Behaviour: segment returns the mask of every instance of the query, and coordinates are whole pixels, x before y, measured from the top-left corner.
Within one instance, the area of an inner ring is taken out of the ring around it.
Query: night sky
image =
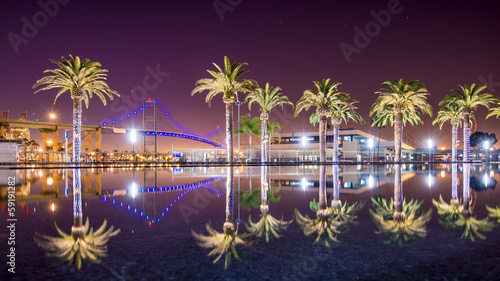
[[[242,77],[256,79],[262,87],[268,82],[283,89],[283,93],[296,103],[304,90],[314,88],[312,81],[330,78],[343,83],[340,88],[359,101],[359,111],[369,124],[369,108],[376,98],[375,92],[383,81],[401,78],[424,82],[431,94],[429,100],[436,116],[439,101],[459,84],[484,83],[488,81],[490,93],[500,96],[500,1],[261,1],[239,0],[193,1],[68,1],[43,0],[38,1],[3,1],[0,14],[1,81],[2,110],[10,109],[12,117],[17,117],[20,112],[28,110],[30,119],[48,120],[49,111],[56,111],[58,122],[71,123],[71,100],[68,94],[53,105],[56,90],[33,95],[32,85],[44,75],[43,70],[56,67],[48,60],[70,54],[100,62],[109,71],[108,84],[124,97],[104,108],[99,98],[92,100],[89,109],[83,112],[84,124],[97,124],[107,118],[116,118],[123,111],[127,111],[142,98],[140,93],[131,94],[132,89],[143,87],[145,79],[149,89],[143,96],[158,100],[167,111],[187,129],[200,135],[209,134],[216,125],[224,125],[224,107],[221,97],[217,97],[210,108],[204,101],[205,93],[189,96],[197,79],[208,77],[207,69],[214,69],[212,62],[222,65],[225,54],[233,61],[248,62],[250,71]],[[407,127],[406,131],[423,144],[431,135],[438,143],[438,147],[450,147],[451,125],[445,125],[442,133],[431,125],[432,118],[425,117],[423,126]],[[317,130],[307,121],[312,110],[293,119],[290,106],[283,115],[271,114],[273,121],[279,121],[283,126],[282,132],[297,132]],[[485,122],[486,110],[479,110],[476,116],[479,121],[477,130],[500,134],[500,120],[491,118]],[[382,137],[392,139],[392,128],[382,129]],[[139,122],[121,122],[122,127],[140,126]],[[349,123],[374,134],[378,134],[378,130]],[[114,139],[104,136],[104,148],[114,146],[108,143]],[[169,146],[172,140],[162,140],[162,146]],[[342,52],[341,45],[352,52],[346,55]],[[158,127],[167,129],[172,127],[161,122]],[[248,106],[243,106],[242,114],[248,113]],[[257,106],[251,113],[258,116]]]

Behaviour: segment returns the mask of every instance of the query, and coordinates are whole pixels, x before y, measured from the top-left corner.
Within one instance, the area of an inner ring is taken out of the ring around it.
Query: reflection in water
[[[257,237],[261,237],[264,235],[266,239],[266,242],[269,242],[270,234],[277,238],[280,238],[279,231],[284,230],[292,223],[293,219],[289,221],[278,220],[271,215],[269,209],[269,203],[272,202],[273,197],[274,193],[266,180],[267,179],[261,179],[262,186],[260,190],[261,190],[261,200],[260,207],[261,215],[260,220],[255,223],[251,220],[251,216],[249,216],[248,225],[246,225],[247,230],[254,234]],[[262,170],[270,168],[264,165],[260,167]],[[267,172],[262,172],[260,176],[266,176]],[[272,192],[271,198],[268,198],[268,194],[271,194]],[[280,197],[274,199],[279,202]],[[281,187],[279,184],[278,193]]]
[[[114,227],[112,226],[105,232],[107,222],[105,220],[99,229],[94,232],[93,228],[89,227],[89,221],[88,217],[84,226],[81,221],[83,216],[82,209],[81,186],[81,176],[80,169],[76,168],[73,172],[74,175],[73,180],[73,212],[74,224],[71,229],[71,235],[66,234],[55,225],[60,237],[53,237],[36,233],[35,240],[40,247],[48,251],[47,256],[53,256],[59,258],[64,262],[66,262],[71,266],[80,269],[83,264],[99,263],[103,257],[108,256],[107,248],[106,244],[110,238],[117,235],[120,231],[120,229],[113,231]]]
[[[460,199],[458,197],[458,184],[457,165],[455,162],[452,166],[452,198],[449,205],[443,199],[440,194],[439,201],[432,199],[433,204],[436,206],[439,215],[444,219],[449,221],[453,221],[458,219],[461,214],[463,210],[463,206]]]
[[[223,227],[223,233],[220,233],[213,229],[210,222],[206,224],[206,228],[209,234],[209,235],[198,234],[192,230],[192,235],[197,239],[197,243],[200,247],[207,248],[214,248],[207,256],[218,255],[214,262],[215,263],[225,256],[225,269],[227,269],[233,256],[238,260],[240,259],[236,249],[236,245],[251,246],[256,242],[253,235],[248,233],[238,234],[238,228],[234,223],[233,216],[234,194],[234,167],[227,167],[226,196],[226,218]]]
[[[353,213],[344,217],[340,215],[339,210],[335,214],[334,210],[338,210],[340,205],[335,208],[327,208],[326,195],[326,165],[320,165],[319,186],[319,201],[317,204],[314,199],[310,204],[310,209],[316,213],[316,218],[312,219],[307,214],[305,217],[301,215],[297,209],[295,209],[295,214],[297,222],[302,229],[305,235],[308,236],[314,233],[318,235],[314,243],[321,243],[328,247],[330,246],[330,242],[340,243],[340,242],[337,238],[338,235],[348,230],[349,225],[355,217]],[[359,208],[354,208],[355,209],[359,210]]]
[[[389,239],[384,242],[389,243],[394,242],[400,245],[404,242],[418,238],[422,239],[426,237],[427,233],[426,227],[432,216],[432,208],[427,212],[419,212],[424,201],[412,200],[407,203],[403,196],[401,173],[401,169],[399,164],[395,164],[394,198],[388,204],[386,199],[382,198],[371,198],[375,211],[370,209],[370,215],[379,230],[377,233],[390,235]]]
[[[454,230],[462,234],[460,239],[469,239],[474,242],[477,237],[484,240],[487,238],[480,232],[489,232],[495,227],[495,223],[493,221],[489,221],[488,217],[478,220],[474,214],[474,203],[470,199],[470,185],[471,181],[470,174],[470,164],[466,162],[463,166],[463,199],[461,204],[460,200],[452,201],[450,205],[446,204],[440,196],[440,202],[432,201],[438,210],[438,212],[442,219],[438,221],[447,229]],[[452,190],[457,187],[452,186]],[[451,183],[455,184],[454,179]]]
[[[357,218],[356,213],[359,212],[364,205],[364,202],[359,202],[361,203],[356,202],[350,206],[347,202],[342,203],[340,199],[340,188],[339,169],[339,165],[332,165],[333,183],[333,193],[331,205],[329,209],[334,216],[338,216],[339,221],[348,221],[351,223],[355,223],[353,219]]]

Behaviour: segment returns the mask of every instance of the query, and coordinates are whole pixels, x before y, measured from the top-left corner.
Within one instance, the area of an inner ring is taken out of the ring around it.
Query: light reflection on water
[[[216,267],[220,275],[225,273],[223,263],[211,266],[213,259],[205,257],[209,251],[198,247],[190,232],[205,233],[205,225],[210,221],[215,230],[221,232],[226,216],[227,167],[209,167],[161,169],[114,169],[81,169],[82,183],[83,217],[90,217],[96,228],[105,218],[109,224],[122,229],[122,233],[108,243],[110,256],[104,260],[106,265],[126,272],[124,279],[132,279],[147,273],[146,267],[138,266],[136,273],[130,273],[128,268],[123,269],[123,264],[133,261],[135,265],[145,261],[158,265],[162,263],[153,258],[162,247],[173,255],[178,256],[188,249],[190,261],[186,263],[209,271],[209,267]],[[457,172],[458,179],[454,180],[452,165],[423,166],[403,164],[401,168],[401,194],[408,202],[412,199],[422,201],[421,209],[425,211],[433,209],[432,219],[426,227],[427,235],[422,245],[453,243],[461,246],[465,242],[437,222],[441,219],[432,203],[432,199],[438,200],[440,196],[448,203],[455,198],[469,199],[474,205],[474,213],[480,220],[488,215],[485,205],[492,207],[500,205],[500,194],[497,185],[500,176],[498,164],[470,166],[470,190],[463,180],[464,166],[458,165]],[[19,238],[32,244],[34,232],[54,233],[54,220],[61,229],[70,227],[72,222],[72,170],[20,170],[15,173],[19,180],[16,193],[20,220],[24,222]],[[392,165],[367,166],[351,165],[338,167],[338,182],[333,177],[336,173],[332,166],[326,166],[327,203],[338,193],[342,202],[364,202],[365,206],[359,213],[358,224],[350,227],[349,232],[339,235],[342,247],[355,247],[357,236],[367,237],[380,252],[371,257],[382,256],[385,237],[375,234],[377,230],[369,215],[369,210],[374,209],[370,198],[384,198],[388,200],[394,197],[396,173]],[[281,187],[273,196],[279,200],[269,204],[274,218],[283,218],[287,221],[294,216],[294,209],[298,208],[303,215],[315,216],[308,206],[313,199],[318,200],[320,166],[302,166],[269,167],[265,181],[272,187]],[[244,257],[241,262],[231,265],[227,271],[236,270],[249,262],[261,264],[251,253],[258,256],[270,246],[274,251],[265,254],[272,256],[277,255],[293,256],[297,251],[287,246],[276,251],[276,243],[287,245],[291,242],[295,247],[309,247],[304,253],[311,249],[318,251],[313,244],[315,237],[305,237],[294,221],[289,228],[280,232],[281,237],[268,243],[260,240],[259,245],[242,250]],[[259,207],[242,208],[241,195],[261,187],[261,167],[234,167],[234,184],[235,196],[232,209],[235,223],[240,233],[246,232],[245,223],[251,214],[254,223],[259,217]],[[282,279],[293,278],[300,280],[302,275],[311,276],[305,268],[291,274],[283,267],[276,276]],[[43,257],[43,252],[38,250],[39,257],[34,263],[49,268],[54,268],[53,260]],[[498,243],[499,229],[495,229],[485,234],[486,241],[477,243]],[[165,270],[171,273],[182,266],[178,260],[171,260],[172,266]],[[29,260],[28,250],[19,245],[20,256]],[[296,265],[295,257],[284,262],[290,266]],[[316,262],[327,263],[327,259],[316,259]],[[339,191],[333,189],[334,183],[338,183]],[[297,254],[297,260],[303,259],[303,254]],[[359,253],[350,258],[362,258]],[[292,241],[301,241],[300,246]],[[422,256],[429,253],[421,250]]]

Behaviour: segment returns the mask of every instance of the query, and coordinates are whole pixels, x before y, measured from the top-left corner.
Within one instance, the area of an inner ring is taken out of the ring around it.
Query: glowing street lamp
[[[374,146],[374,140],[371,138],[368,139],[368,144],[370,156],[370,162],[374,161],[373,160],[372,154],[372,150]]]
[[[433,147],[433,142],[430,138],[427,142],[427,144],[429,151],[429,161],[430,163],[432,158],[431,154],[431,150]]]
[[[53,113],[50,113],[49,118],[50,116],[50,122],[53,123],[53,121],[56,117],[57,116]]]
[[[135,162],[136,155],[135,154],[135,143],[137,139],[137,134],[136,130],[131,130],[130,132],[130,136],[129,136],[131,143],[132,141],[133,147],[133,162]]]
[[[301,142],[303,147],[303,161],[305,161],[305,148],[307,144],[307,138],[306,136],[302,136]]]
[[[487,139],[485,142],[484,140],[483,146],[485,150],[485,161],[488,162],[488,151],[490,147],[490,143]]]

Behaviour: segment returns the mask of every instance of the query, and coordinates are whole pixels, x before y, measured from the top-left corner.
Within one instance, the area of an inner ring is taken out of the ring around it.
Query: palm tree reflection
[[[401,177],[401,169],[399,164],[395,164],[394,198],[389,203],[383,198],[371,198],[375,211],[370,209],[370,216],[378,228],[378,234],[387,234],[391,236],[384,243],[398,243],[399,245],[410,240],[418,239],[422,239],[426,237],[427,233],[426,227],[432,216],[432,208],[427,212],[419,212],[424,201],[412,200],[407,203],[403,196]]]
[[[331,211],[334,216],[339,216],[339,220],[344,221],[349,221],[353,223],[355,218],[357,218],[356,213],[359,212],[364,205],[364,202],[359,202],[361,203],[356,202],[350,206],[347,202],[342,203],[340,199],[340,190],[339,167],[335,163],[332,167],[333,181],[333,193],[330,211]]]
[[[205,248],[213,248],[212,252],[209,252],[208,256],[218,255],[214,262],[215,263],[220,260],[224,255],[225,259],[225,269],[227,269],[233,257],[238,260],[240,259],[236,247],[238,245],[248,246],[253,245],[256,241],[253,235],[248,233],[238,234],[238,227],[235,225],[233,217],[234,193],[234,167],[228,167],[227,170],[226,193],[226,218],[223,227],[223,233],[220,233],[213,229],[209,221],[206,226],[209,235],[198,234],[192,230],[192,235],[196,238],[198,246]]]
[[[107,221],[105,220],[99,229],[94,232],[92,227],[89,227],[89,221],[88,217],[84,226],[82,223],[82,217],[81,182],[81,178],[80,169],[76,168],[74,172],[73,209],[74,223],[71,229],[71,235],[65,233],[57,227],[57,223],[55,226],[60,237],[53,237],[36,233],[35,240],[40,247],[48,251],[45,255],[60,258],[62,262],[67,262],[70,266],[75,267],[79,270],[83,264],[100,263],[102,258],[108,256],[107,246],[106,245],[110,238],[117,235],[121,229],[114,230],[113,226],[106,230]]]
[[[328,247],[330,246],[330,242],[340,243],[341,242],[337,239],[338,235],[348,230],[348,224],[352,221],[353,217],[350,217],[343,221],[338,213],[335,215],[332,208],[327,208],[326,195],[326,165],[320,165],[319,189],[319,201],[317,204],[314,199],[310,204],[310,209],[316,213],[316,218],[314,219],[309,217],[308,215],[302,216],[296,208],[295,210],[295,214],[297,222],[302,229],[305,235],[308,236],[314,233],[317,233],[317,237],[314,243],[321,243]]]
[[[269,184],[265,178],[260,180],[262,185],[260,195],[261,193],[261,202],[260,207],[261,215],[260,220],[254,223],[251,219],[250,215],[248,225],[246,225],[246,228],[257,237],[261,237],[265,234],[266,242],[269,242],[270,234],[277,238],[280,238],[279,231],[284,230],[292,223],[293,219],[289,221],[278,220],[271,215],[269,209],[269,204],[273,198],[274,192],[270,191]],[[261,168],[263,170],[268,170],[270,167],[262,165]],[[264,171],[260,174],[265,177],[266,177],[267,172]],[[271,198],[268,200],[268,194],[271,194]],[[281,187],[281,183],[278,188],[278,192]],[[276,200],[279,201],[280,197]]]
[[[452,202],[448,205],[443,200],[440,195],[440,202],[433,201],[433,203],[436,207],[442,219],[438,221],[447,229],[455,230],[462,234],[460,239],[469,239],[474,242],[478,238],[485,240],[486,238],[482,232],[489,232],[495,227],[495,223],[493,221],[489,221],[488,217],[478,220],[474,214],[474,204],[470,199],[470,163],[463,163],[463,202],[457,199],[452,199]],[[453,177],[453,188],[455,188],[455,180],[456,176]],[[490,207],[486,206],[491,215]]]

